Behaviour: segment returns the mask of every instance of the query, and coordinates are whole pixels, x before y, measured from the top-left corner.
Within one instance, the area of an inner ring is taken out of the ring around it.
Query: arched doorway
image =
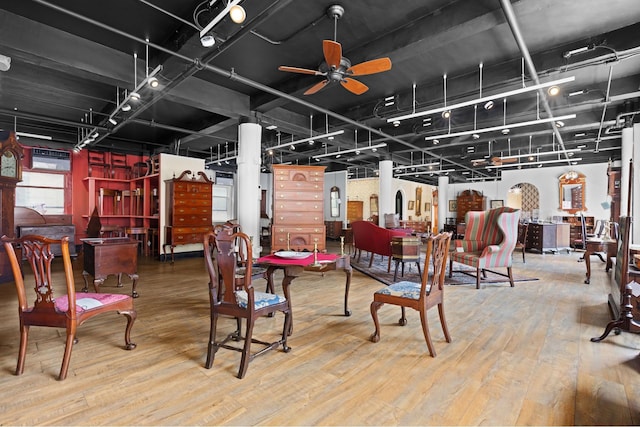
[[[400,219],[404,218],[403,217],[403,198],[402,193],[399,189],[396,193],[395,198],[395,213],[398,214]]]
[[[539,208],[540,204],[539,199],[539,192],[536,186],[529,183],[519,183],[509,188],[507,195],[506,206],[513,208],[522,210],[521,216],[521,220],[526,221],[537,221],[539,216]]]

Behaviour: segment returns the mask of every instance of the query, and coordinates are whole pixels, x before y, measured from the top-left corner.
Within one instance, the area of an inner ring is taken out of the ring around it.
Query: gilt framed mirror
[[[420,218],[422,211],[421,213],[422,199],[422,187],[418,187],[416,188],[416,192],[415,203],[416,201],[415,210],[415,215]]]
[[[560,176],[559,181],[559,209],[567,212],[571,214],[574,214],[580,211],[586,211],[587,209],[585,204],[586,200],[585,194],[586,190],[586,178],[584,174],[574,171],[570,171]]]
[[[330,190],[330,216],[335,218],[340,216],[340,192],[338,186],[333,186]]]
[[[378,209],[379,211],[378,204],[378,195],[373,193],[370,197],[370,215],[371,217],[376,216],[378,216]]]

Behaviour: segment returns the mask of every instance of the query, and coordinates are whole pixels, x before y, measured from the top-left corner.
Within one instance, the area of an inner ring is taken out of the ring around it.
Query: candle
[[[341,256],[344,255],[344,236],[340,236],[341,244]]]

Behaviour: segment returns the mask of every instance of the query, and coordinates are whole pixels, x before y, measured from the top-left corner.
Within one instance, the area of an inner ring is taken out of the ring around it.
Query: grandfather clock
[[[15,232],[14,222],[15,192],[17,183],[22,180],[22,166],[23,150],[17,141],[14,132],[0,131],[0,235],[5,235],[13,237]],[[0,282],[4,282],[13,281],[13,276],[10,264],[3,245],[0,245]]]

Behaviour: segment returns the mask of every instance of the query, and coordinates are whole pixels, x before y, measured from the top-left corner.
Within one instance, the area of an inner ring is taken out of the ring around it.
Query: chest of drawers
[[[320,251],[325,249],[326,231],[324,221],[324,173],[325,167],[315,166],[273,165],[273,215],[271,251],[284,250],[314,250],[315,244]]]
[[[167,200],[169,204],[165,242],[165,258],[167,246],[171,248],[172,262],[174,246],[187,244],[202,244],[204,234],[212,230],[212,188],[213,184],[203,172],[198,172],[198,175],[191,178],[191,171],[185,171],[177,178],[167,181]]]

